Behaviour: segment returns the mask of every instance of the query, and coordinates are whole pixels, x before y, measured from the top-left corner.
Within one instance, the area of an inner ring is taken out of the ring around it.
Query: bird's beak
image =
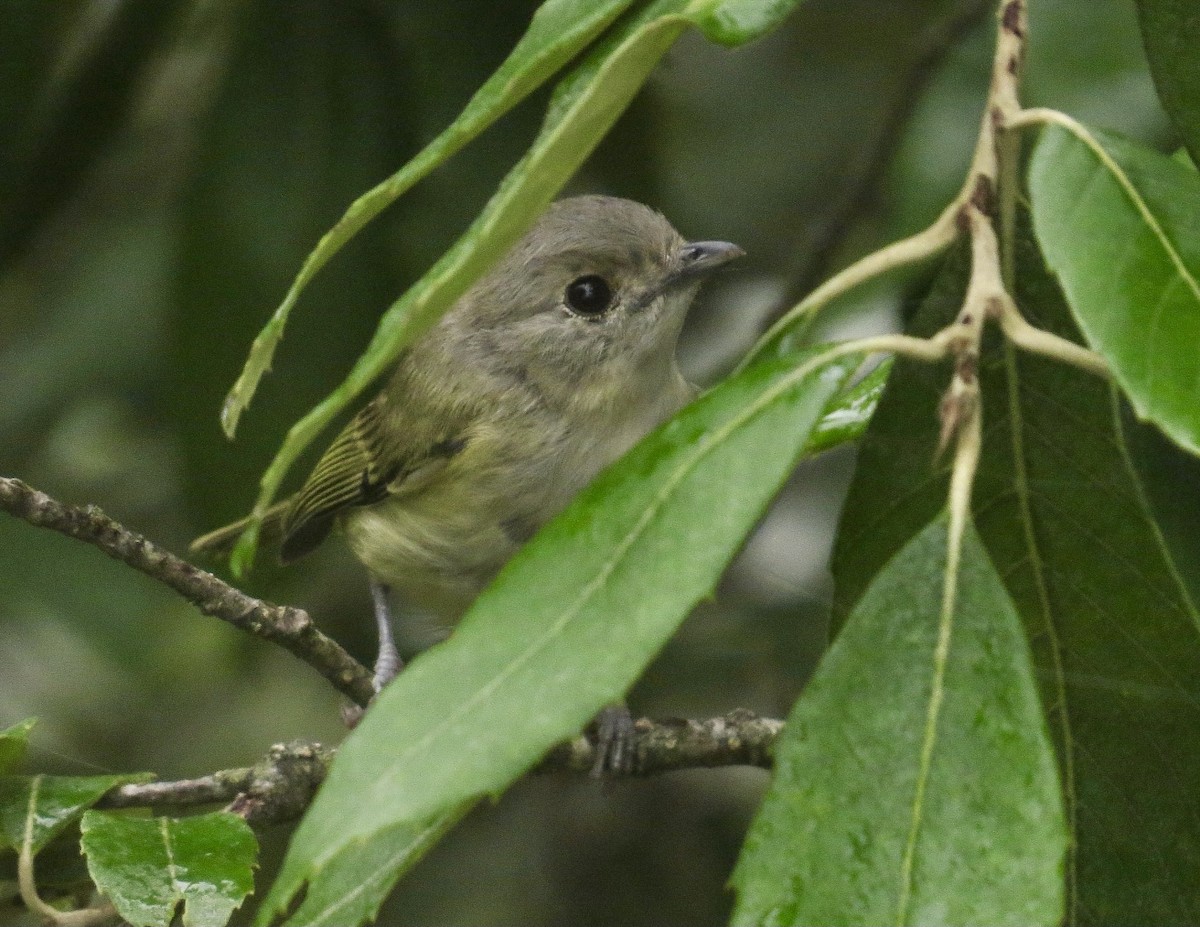
[[[711,272],[744,255],[744,250],[736,244],[723,241],[701,241],[684,244],[678,254],[678,262],[675,270],[672,274],[672,283],[687,281],[707,276]]]

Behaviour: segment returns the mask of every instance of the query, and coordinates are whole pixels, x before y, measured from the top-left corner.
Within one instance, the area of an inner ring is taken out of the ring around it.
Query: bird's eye
[[[565,301],[567,306],[576,313],[583,316],[598,316],[611,307],[613,300],[613,293],[611,287],[603,277],[596,275],[586,275],[576,279],[567,286],[565,293]]]

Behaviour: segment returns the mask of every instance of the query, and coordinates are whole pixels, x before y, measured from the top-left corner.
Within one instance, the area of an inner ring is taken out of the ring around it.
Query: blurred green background
[[[0,34],[0,470],[72,503],[91,503],[171,549],[248,510],[260,472],[290,423],[341,380],[385,309],[461,232],[535,133],[547,93],[535,95],[371,225],[309,288],[236,443],[223,439],[216,414],[250,344],[309,250],[355,196],[393,171],[445,126],[520,36],[536,3],[489,0],[6,0]],[[958,187],[974,138],[990,60],[992,3],[975,0],[810,0],[773,36],[732,53],[691,34],[680,42],[570,188],[639,198],[662,210],[686,236],[736,240],[750,256],[706,291],[684,335],[684,366],[702,384],[724,373],[770,317],[853,257],[929,221]],[[308,667],[193,610],[149,581],[77,543],[0,517],[0,726],[38,715],[30,767],[60,773],[149,770],[171,779],[254,762],[272,742],[294,738],[339,741],[338,699]],[[610,785],[543,777],[522,783],[493,807],[480,808],[401,884],[381,915],[381,924],[710,924],[728,916],[726,880],[767,773],[725,769]],[[843,450],[802,466],[711,602],[696,612],[630,697],[635,714],[705,716],[739,706],[784,715],[826,642],[826,556],[854,456]],[[1169,149],[1173,143],[1147,75],[1131,0],[1031,0],[1031,53],[1026,98]],[[364,573],[336,542],[291,570],[264,565],[245,585],[254,594],[302,606],[365,661],[374,647]],[[825,336],[892,328],[919,281],[899,279],[871,288],[833,311]],[[288,829],[265,834],[262,883],[277,863]],[[418,650],[437,636],[427,620],[408,621],[403,646]]]

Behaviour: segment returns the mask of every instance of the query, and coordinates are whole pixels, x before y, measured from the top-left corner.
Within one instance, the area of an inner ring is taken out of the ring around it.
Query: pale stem
[[[926,229],[865,256],[829,279],[776,321],[750,350],[736,370],[742,370],[757,357],[768,344],[803,318],[814,315],[834,300],[866,282],[893,269],[921,262],[945,250],[957,236],[955,223],[958,212],[965,199],[965,191],[946,207],[939,217]]]
[[[1000,317],[1001,328],[1012,343],[1020,349],[1054,359],[1102,377],[1110,377],[1110,371],[1105,359],[1093,351],[1055,334],[1031,325],[1010,303],[1006,301]]]
[[[37,890],[33,862],[33,824],[35,819],[41,775],[32,780],[22,842],[18,858],[18,888],[20,896],[27,909],[52,927],[94,927],[111,921],[116,913],[114,908],[106,902],[100,906],[69,911],[61,911],[43,901]]]

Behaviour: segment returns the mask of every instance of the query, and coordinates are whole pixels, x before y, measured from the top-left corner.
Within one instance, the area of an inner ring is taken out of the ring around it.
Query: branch
[[[761,717],[745,709],[737,709],[724,716],[700,720],[672,719],[657,721],[643,718],[636,721],[631,748],[634,757],[631,776],[640,777],[685,769],[743,765],[770,768],[773,764],[775,743],[783,728],[782,720]],[[591,738],[582,735],[554,748],[536,769],[539,773],[562,772],[589,775],[596,757],[596,745]]]
[[[106,554],[180,593],[203,613],[225,621],[246,632],[281,646],[314,668],[336,688],[358,704],[366,706],[374,694],[371,673],[328,636],[323,634],[304,610],[275,605],[255,599],[120,525],[95,506],[79,507],[65,505],[13,478],[0,477],[0,509],[35,526],[47,528],[96,546]]]
[[[222,770],[199,778],[174,781],[125,784],[110,790],[96,806],[100,808],[161,807],[183,807],[221,803],[250,822],[264,824],[292,820],[301,816],[310,803],[327,772],[335,751],[320,744],[296,741],[272,746],[264,758],[252,767]]]
[[[273,745],[263,759],[254,766],[222,770],[202,777],[174,781],[124,784],[111,790],[97,804],[97,808],[182,807],[222,804],[254,824],[278,823],[299,818],[310,804],[337,751],[315,743],[297,742]],[[769,768],[773,765],[775,743],[783,728],[783,721],[762,717],[742,708],[723,716],[700,720],[672,719],[657,721],[643,718],[636,721],[631,748],[635,759],[630,777],[642,777],[678,770],[742,765]],[[592,737],[581,735],[552,749],[533,772],[590,775],[595,759],[596,746]]]

